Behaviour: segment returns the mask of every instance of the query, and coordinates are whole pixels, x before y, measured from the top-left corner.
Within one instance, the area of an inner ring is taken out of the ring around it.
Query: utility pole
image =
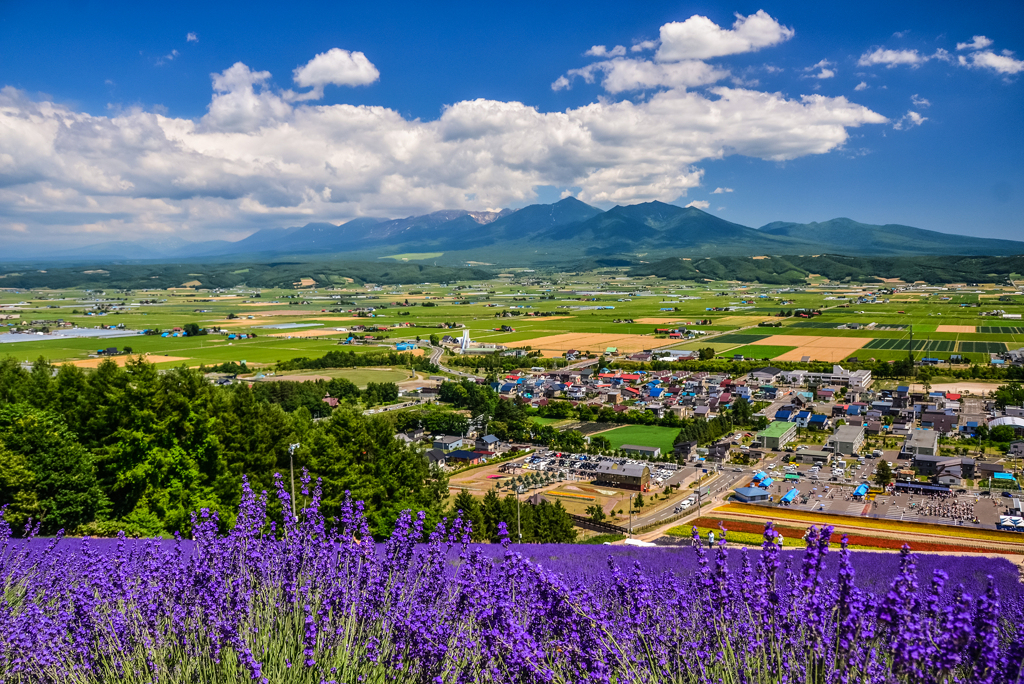
[[[302,445],[299,443],[289,445],[290,476],[291,490],[291,505],[293,520],[296,516],[295,507],[295,494],[294,471],[293,457],[295,450]]]

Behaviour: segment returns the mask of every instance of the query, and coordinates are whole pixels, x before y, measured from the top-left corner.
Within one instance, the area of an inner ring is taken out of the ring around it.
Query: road
[[[430,347],[432,351],[429,359],[431,363],[439,367],[442,371],[461,377],[474,380],[483,379],[478,376],[452,368],[444,366],[440,361],[444,352],[444,348],[440,347]]]
[[[704,497],[701,503],[706,505],[715,496],[736,486],[738,482],[751,478],[754,469],[743,468],[741,472],[734,472],[734,466],[725,466],[714,479],[707,483],[711,488],[711,497]],[[677,515],[674,511],[674,506],[666,506],[665,508],[648,515],[633,518],[633,529],[662,522]],[[682,479],[704,468],[699,465],[680,466],[681,475],[677,475],[672,479]],[[687,511],[691,513],[697,513],[696,507]]]

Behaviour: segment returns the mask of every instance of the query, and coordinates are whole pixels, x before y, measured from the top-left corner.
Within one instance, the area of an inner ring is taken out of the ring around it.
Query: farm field
[[[762,340],[752,343],[755,346],[763,344],[767,346],[784,346],[791,345],[796,348],[776,357],[780,360],[789,361],[799,361],[805,357],[817,360],[836,362],[841,361],[866,344],[864,339],[822,336],[805,338],[787,335],[773,335]]]
[[[262,381],[301,381],[328,380],[336,378],[345,378],[363,389],[369,382],[386,383],[384,382],[397,383],[415,378],[415,374],[404,370],[387,368],[359,368],[355,369],[325,369],[313,371],[299,371],[267,377]]]
[[[777,346],[762,344],[752,344],[728,350],[730,355],[742,355],[747,358],[757,358],[774,359],[794,350],[797,347],[791,346]]]
[[[189,323],[258,335],[256,339],[226,341],[223,336],[165,338],[141,335],[113,340],[55,338],[0,344],[0,355],[30,362],[41,354],[54,362],[85,361],[100,348],[130,346],[133,352],[183,359],[161,363],[213,364],[230,361],[268,364],[298,356],[315,357],[337,348],[341,327],[410,324],[382,334],[384,344],[449,332],[458,338],[464,325],[473,341],[536,349],[551,359],[571,349],[601,353],[610,346],[624,354],[660,347],[692,349],[710,347],[723,358],[738,354],[753,358],[842,362],[854,355],[860,359],[893,360],[907,356],[913,326],[914,356],[947,359],[955,353],[975,363],[987,363],[989,354],[1024,346],[1024,327],[1016,321],[980,316],[990,307],[1013,313],[1024,313],[1024,298],[999,285],[941,288],[880,295],[872,301],[856,301],[879,286],[813,281],[806,286],[787,287],[729,282],[682,282],[630,277],[625,269],[609,268],[582,274],[515,272],[463,283],[374,286],[348,282],[322,288],[298,278],[296,288],[256,290],[242,286],[217,292],[186,288],[135,291],[63,290],[0,291],[0,332],[25,322],[62,320],[86,327],[122,325],[131,330],[180,328]],[[654,334],[655,328],[687,328],[707,335],[677,342]],[[775,316],[802,308],[823,311],[812,319]],[[765,320],[780,322],[781,328],[756,327]],[[384,349],[373,346],[353,348],[357,352]],[[441,328],[443,323],[455,324],[455,330]],[[839,327],[856,323],[857,329]]]

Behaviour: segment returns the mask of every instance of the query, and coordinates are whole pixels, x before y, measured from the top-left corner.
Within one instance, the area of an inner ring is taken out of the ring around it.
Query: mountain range
[[[773,222],[759,228],[744,227],[693,207],[681,207],[656,201],[601,210],[571,197],[552,204],[536,204],[517,210],[477,212],[450,210],[400,219],[360,218],[340,224],[312,223],[298,227],[264,229],[236,242],[218,241],[191,243],[182,241],[105,243],[45,256],[70,260],[182,260],[227,261],[338,256],[348,260],[395,258],[414,261],[427,259],[441,265],[481,264],[507,266],[588,261],[635,263],[675,256],[740,256],[833,254],[883,256],[942,255],[1024,255],[1024,242],[963,236],[894,224],[870,225],[842,217],[819,223]]]

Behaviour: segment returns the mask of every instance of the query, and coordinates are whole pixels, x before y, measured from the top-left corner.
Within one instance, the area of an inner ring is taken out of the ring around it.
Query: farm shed
[[[735,489],[734,498],[742,502],[750,502],[767,501],[769,495],[767,492],[757,488],[751,487],[744,487]]]

